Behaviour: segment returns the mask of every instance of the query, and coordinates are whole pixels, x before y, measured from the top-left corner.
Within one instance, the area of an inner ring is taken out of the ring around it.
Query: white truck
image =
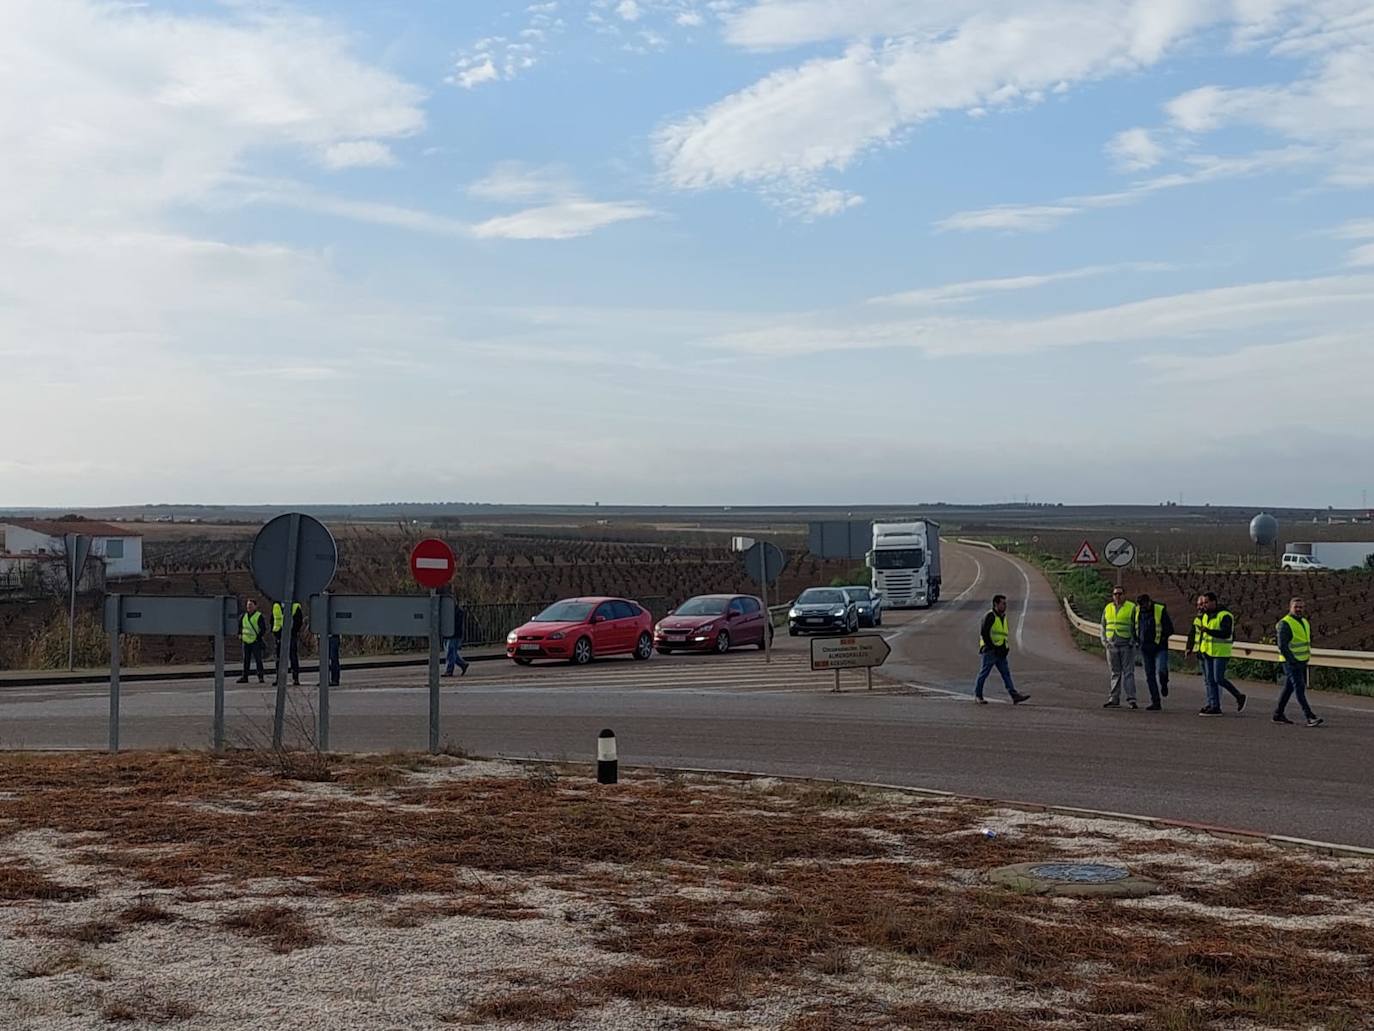
[[[872,576],[872,589],[880,594],[885,609],[918,607],[928,607],[939,601],[941,582],[941,560],[939,524],[930,520],[912,520],[899,522],[874,522],[872,528],[872,548],[867,557]]]
[[[1315,570],[1319,569],[1338,570],[1363,567],[1369,555],[1374,554],[1374,542],[1299,542],[1286,544],[1281,564],[1284,570]]]

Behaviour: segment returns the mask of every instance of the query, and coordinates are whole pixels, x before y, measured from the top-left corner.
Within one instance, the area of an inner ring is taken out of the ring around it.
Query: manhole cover
[[[1032,866],[1028,872],[1033,876],[1046,880],[1067,883],[1094,884],[1106,884],[1127,879],[1130,875],[1130,871],[1123,867],[1103,864],[1049,863]]]

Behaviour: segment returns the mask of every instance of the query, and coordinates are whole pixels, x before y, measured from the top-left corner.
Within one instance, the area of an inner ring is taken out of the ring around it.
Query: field
[[[122,756],[3,756],[0,771],[9,790],[0,800],[0,932],[9,943],[0,970],[0,1025],[43,1031],[67,1027],[171,1026],[436,1029],[454,1027],[835,1031],[842,1028],[1029,1029],[1363,1028],[1374,1005],[1374,860],[1322,856],[1186,831],[848,785],[640,773],[615,788],[595,785],[581,768],[515,765],[441,756],[298,756],[294,768],[257,756],[134,754]],[[990,884],[987,871],[1007,863],[1053,861],[1120,863],[1159,883],[1156,895],[1130,900],[1038,897]]]
[[[508,630],[559,597],[604,593],[635,598],[658,617],[694,593],[758,591],[745,574],[740,555],[728,551],[729,534],[650,527],[513,527],[507,530],[428,529],[404,524],[357,524],[334,527],[340,555],[339,572],[331,589],[337,593],[413,594],[419,592],[408,571],[409,550],[421,536],[443,536],[459,557],[455,588],[469,615],[468,641],[475,643],[503,641]],[[111,588],[131,593],[259,596],[250,571],[251,541],[257,527],[174,526],[147,526],[144,557],[147,579]],[[0,603],[0,668],[66,666],[66,625],[64,600]],[[854,563],[822,561],[806,554],[798,535],[778,534],[790,557],[778,585],[779,602],[796,596],[802,589],[846,574]],[[163,664],[210,661],[211,642],[184,638],[139,638],[137,655],[124,661]],[[99,627],[99,598],[85,597],[78,632],[79,665],[99,665],[107,661],[108,646]],[[413,646],[413,642],[350,641],[345,648],[370,651]],[[230,661],[239,653],[231,643]]]

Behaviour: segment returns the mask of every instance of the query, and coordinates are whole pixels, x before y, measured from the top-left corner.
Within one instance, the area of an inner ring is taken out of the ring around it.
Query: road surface
[[[477,754],[589,760],[602,727],[614,728],[625,763],[739,770],[900,784],[1036,803],[1078,806],[1374,847],[1368,743],[1374,730],[1374,706],[1361,698],[1314,694],[1313,703],[1330,722],[1319,730],[1270,724],[1275,688],[1255,685],[1245,714],[1218,719],[1197,719],[1203,689],[1197,677],[1176,677],[1164,712],[1105,710],[1106,663],[1075,649],[1050,587],[1036,570],[997,552],[946,544],[945,600],[929,611],[890,614],[882,631],[895,649],[874,692],[865,691],[862,674],[846,674],[843,693],[832,693],[833,677],[808,671],[805,641],[781,637],[771,666],[753,649],[724,656],[659,656],[644,664],[616,658],[577,669],[561,666],[518,669],[503,661],[474,663],[467,678],[443,681],[443,738]],[[421,668],[360,672],[332,694],[332,746],[338,750],[423,749],[427,740],[427,697]],[[108,698],[102,686],[0,689],[0,746],[103,748]],[[122,744],[127,748],[208,744],[211,707],[209,684],[203,680],[124,685]],[[994,592],[1011,598],[1012,672],[1032,702],[1012,708],[994,672],[983,707],[970,702],[978,625]],[[231,745],[261,742],[272,702],[260,688],[231,686],[226,703]],[[313,688],[295,695],[298,727],[310,725]]]

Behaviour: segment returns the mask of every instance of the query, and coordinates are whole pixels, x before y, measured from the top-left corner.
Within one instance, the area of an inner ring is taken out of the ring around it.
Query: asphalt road
[[[1164,712],[1100,709],[1108,686],[1105,662],[1076,650],[1048,585],[1036,571],[1001,553],[946,544],[945,600],[929,611],[890,614],[882,631],[895,650],[873,692],[861,674],[846,674],[842,693],[832,693],[833,677],[808,671],[805,642],[781,637],[772,664],[752,649],[725,656],[656,657],[646,664],[615,658],[580,669],[557,667],[516,668],[502,661],[474,664],[467,678],[443,682],[443,737],[476,754],[592,759],[601,728],[616,730],[622,762],[763,772],[903,784],[1020,801],[1088,807],[1374,847],[1368,752],[1374,709],[1365,699],[1315,694],[1312,701],[1329,724],[1318,729],[1270,724],[1275,688],[1245,685],[1251,699],[1245,713],[1205,720],[1195,717],[1203,693],[1198,677],[1176,677]],[[360,672],[332,695],[332,747],[343,750],[423,749],[427,738],[427,697],[421,669]],[[102,686],[70,687],[10,687],[0,690],[0,747],[104,747],[108,698]],[[121,739],[124,747],[206,746],[210,731],[211,696],[206,680],[125,685]],[[985,693],[994,704],[979,707],[970,701],[978,624],[994,592],[1011,598],[1013,674],[1032,702],[1012,708],[995,673]],[[254,685],[227,693],[230,744],[260,742],[272,701]],[[313,690],[299,689],[292,706],[298,729],[311,724]]]

